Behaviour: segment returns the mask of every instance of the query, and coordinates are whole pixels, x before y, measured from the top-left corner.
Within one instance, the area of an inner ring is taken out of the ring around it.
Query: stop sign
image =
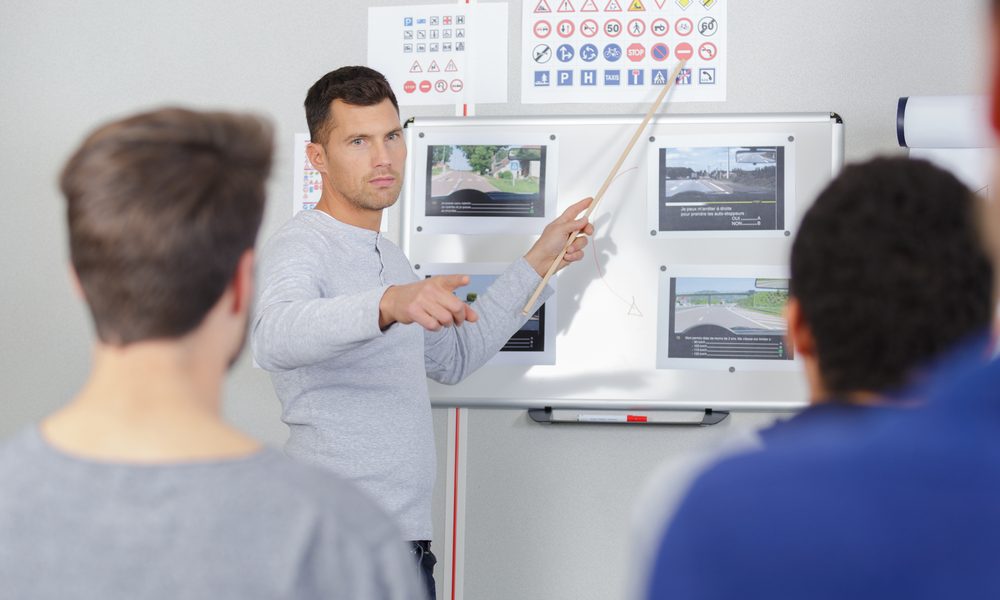
[[[416,83],[411,80],[405,82],[403,88],[405,93],[413,93],[416,89]]]
[[[644,59],[646,54],[645,47],[639,43],[634,43],[629,45],[626,52],[628,59],[633,62],[638,62]]]

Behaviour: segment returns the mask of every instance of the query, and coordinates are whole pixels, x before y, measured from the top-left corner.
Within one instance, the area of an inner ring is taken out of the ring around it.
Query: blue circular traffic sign
[[[557,59],[561,62],[568,62],[574,58],[575,51],[572,45],[568,44],[562,44],[557,48],[556,55]]]
[[[612,43],[608,44],[604,47],[603,54],[605,59],[610,62],[615,62],[619,60],[622,56],[622,52],[621,47],[617,44]]]
[[[580,49],[579,54],[581,59],[586,62],[591,62],[595,60],[599,56],[599,52],[596,46],[589,43],[584,45]]]
[[[650,52],[653,58],[658,61],[662,61],[666,59],[669,55],[669,49],[667,45],[663,43],[657,43],[651,47]]]

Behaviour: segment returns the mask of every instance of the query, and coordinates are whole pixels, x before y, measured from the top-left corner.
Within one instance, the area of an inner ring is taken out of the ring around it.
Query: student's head
[[[788,308],[789,330],[802,357],[818,371],[820,391],[840,400],[859,393],[882,394],[907,383],[927,362],[965,338],[989,328],[992,314],[992,268],[977,236],[975,200],[970,191],[952,175],[924,161],[901,158],[882,158],[847,167],[821,194],[805,215],[793,245],[791,261],[791,297]]]
[[[261,222],[272,153],[272,128],[267,122],[249,115],[196,112],[175,107],[141,114],[103,125],[88,136],[65,165],[60,184],[66,200],[71,261],[96,326],[97,336],[104,345],[121,347],[144,341],[180,338],[197,329],[224,297],[230,300],[224,310],[245,324],[253,246]]]
[[[398,197],[402,184],[402,170],[406,155],[396,97],[384,76],[369,68],[358,66],[341,67],[325,75],[309,89],[304,103],[311,140],[306,152],[311,163],[324,177],[324,193],[331,193],[340,201],[362,210],[380,210],[392,205]]]

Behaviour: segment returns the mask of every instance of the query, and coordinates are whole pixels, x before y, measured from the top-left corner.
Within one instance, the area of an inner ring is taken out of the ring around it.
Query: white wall
[[[105,0],[101,2],[1,1],[0,8],[0,273],[0,436],[5,436],[65,402],[82,382],[89,366],[90,327],[80,303],[73,297],[67,274],[62,205],[55,183],[60,165],[85,133],[100,121],[142,108],[177,102],[200,107],[250,109],[270,115],[277,124],[279,146],[263,236],[270,234],[288,215],[292,133],[305,129],[301,106],[307,87],[330,68],[365,62],[366,6],[409,3],[298,0],[294,2]],[[639,433],[613,428],[541,429],[516,412],[479,410],[470,421],[470,483],[466,593],[467,598],[615,598],[624,586],[620,569],[625,542],[615,525],[629,504],[635,486],[658,459],[708,441],[715,432],[656,429]],[[897,96],[980,93],[986,67],[986,2],[923,0],[804,2],[800,0],[732,0],[729,15],[729,99],[726,103],[672,106],[676,112],[755,112],[836,111],[845,118],[848,161],[896,150],[894,125]],[[271,443],[281,444],[286,434],[268,379],[242,360],[228,385],[227,413],[239,426]],[[479,105],[478,114],[635,113],[642,108],[629,105],[520,106],[517,62],[511,62],[509,105]],[[759,427],[774,418],[768,414],[733,415],[733,426]],[[519,3],[511,2],[511,50],[519,51]],[[445,108],[403,109],[403,116],[453,114]],[[436,432],[443,432],[443,412],[435,411]]]

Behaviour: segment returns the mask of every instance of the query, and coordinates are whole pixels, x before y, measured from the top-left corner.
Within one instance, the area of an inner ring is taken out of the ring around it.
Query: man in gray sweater
[[[221,391],[226,373],[244,345],[251,296],[255,239],[261,220],[273,145],[270,125],[251,116],[166,109],[108,124],[93,132],[68,162],[60,182],[68,204],[69,244],[73,268],[97,330],[92,375],[69,405],[0,446],[0,597],[21,599],[110,598],[149,599],[422,599],[425,593],[395,525],[369,499],[342,478],[293,461],[227,425],[221,418]]]
[[[525,256],[512,264],[476,302],[475,312],[451,292],[469,281],[461,275],[418,278],[403,252],[379,232],[382,211],[397,202],[406,154],[396,99],[384,76],[366,67],[343,67],[324,76],[310,88],[304,105],[312,139],[306,152],[311,163],[322,175],[323,191],[315,210],[299,213],[275,234],[262,252],[260,289],[252,327],[253,353],[258,363],[270,372],[291,434],[286,449],[288,455],[329,469],[355,482],[395,518],[420,560],[432,597],[431,500],[436,461],[426,377],[445,383],[457,383],[492,357],[527,319],[520,310],[573,233],[594,231],[585,219],[574,219],[589,205],[589,199],[576,203],[549,225]],[[585,236],[573,243],[561,266],[582,259]],[[535,308],[552,293],[549,288]]]

